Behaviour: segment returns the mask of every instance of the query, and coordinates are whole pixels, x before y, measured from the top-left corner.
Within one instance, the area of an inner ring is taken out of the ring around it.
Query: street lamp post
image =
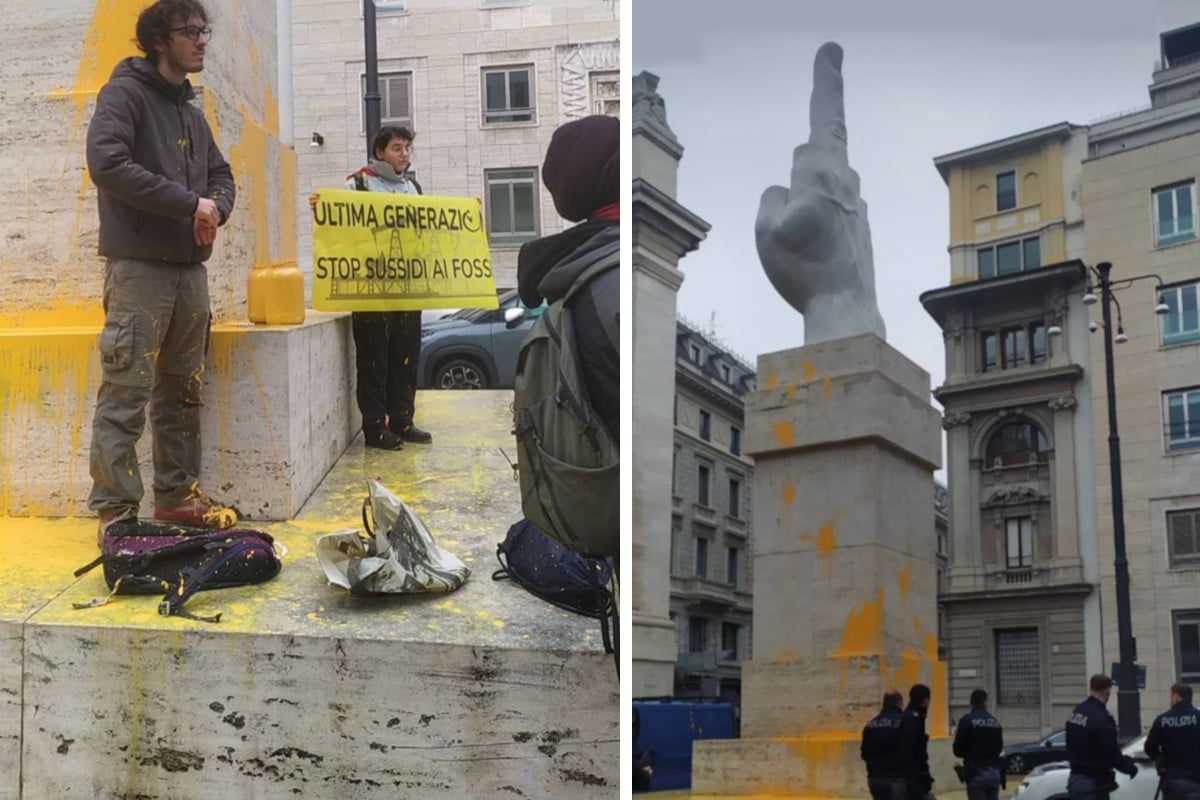
[[[1122,737],[1133,738],[1141,734],[1140,693],[1138,682],[1136,640],[1132,632],[1129,570],[1126,549],[1122,476],[1115,384],[1113,344],[1129,340],[1124,330],[1120,303],[1113,293],[1114,288],[1126,287],[1139,280],[1153,279],[1157,282],[1155,315],[1163,315],[1171,311],[1162,298],[1163,282],[1160,276],[1152,273],[1122,279],[1114,283],[1111,279],[1112,263],[1102,262],[1094,267],[1083,265],[1083,274],[1089,281],[1081,302],[1086,306],[1098,302],[1093,288],[1099,288],[1102,305],[1102,323],[1089,323],[1090,331],[1104,330],[1106,392],[1108,412],[1110,473],[1112,497],[1111,507],[1113,522],[1115,580],[1119,649],[1119,661],[1112,677],[1118,686],[1119,731]],[[1046,330],[1050,336],[1061,335],[1064,330],[1056,323]],[[1113,330],[1112,305],[1117,307],[1118,314],[1115,335]]]
[[[376,13],[375,0],[363,0],[364,39],[365,43],[365,99],[366,143],[369,160],[375,157],[372,144],[375,136],[381,126],[381,96],[379,91],[378,70]]]
[[[1114,301],[1110,277],[1111,263],[1102,261],[1095,268],[1101,295],[1104,338],[1107,404],[1109,433],[1108,440],[1109,448],[1115,559],[1115,584],[1119,649],[1119,674],[1115,676],[1118,684],[1118,718],[1120,734],[1124,737],[1135,737],[1141,735],[1140,700],[1136,664],[1136,640],[1132,634],[1129,569],[1127,557],[1124,518],[1122,476],[1114,371],[1112,314],[1111,307]]]

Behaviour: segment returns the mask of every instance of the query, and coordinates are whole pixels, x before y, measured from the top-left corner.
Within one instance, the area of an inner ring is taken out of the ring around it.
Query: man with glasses
[[[229,528],[238,520],[234,510],[215,503],[199,488],[201,386],[211,318],[205,265],[219,230],[233,210],[235,190],[231,169],[218,149],[202,112],[190,103],[195,94],[186,76],[202,71],[211,32],[204,7],[198,0],[159,0],[139,14],[135,35],[143,56],[122,60],[99,93],[87,136],[87,162],[91,179],[98,189],[99,253],[107,259],[103,299],[105,322],[99,341],[102,373],[93,425],[89,470],[94,481],[88,505],[100,515],[99,538],[113,522],[135,519],[144,492],[135,450],[149,406],[153,442],[155,519],[212,528]]]

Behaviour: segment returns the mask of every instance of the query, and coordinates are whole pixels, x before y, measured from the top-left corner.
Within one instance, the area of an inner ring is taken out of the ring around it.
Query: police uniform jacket
[[[1115,720],[1100,701],[1093,697],[1089,697],[1077,706],[1065,724],[1067,756],[1071,773],[1089,776],[1099,781],[1111,781],[1114,777],[1113,772],[1119,769],[1126,771],[1131,768],[1131,762],[1121,753]]]
[[[878,715],[866,724],[863,730],[860,752],[866,764],[868,778],[900,778],[901,774],[896,763],[896,756],[899,743],[900,726],[904,713],[896,706],[885,706]]]
[[[925,730],[925,712],[910,704],[904,713],[900,728],[899,744],[897,756],[897,763],[901,774],[909,784],[910,790],[921,789],[928,793],[931,789],[933,782],[930,772],[927,746],[929,738]]]
[[[953,749],[954,755],[963,759],[965,766],[970,770],[977,770],[998,765],[999,756],[1003,746],[1002,726],[996,718],[984,708],[976,708],[961,718],[956,727]]]
[[[1164,777],[1170,779],[1185,779],[1200,782],[1200,712],[1190,703],[1181,702],[1156,717],[1147,737],[1144,748],[1147,755],[1165,765]]]

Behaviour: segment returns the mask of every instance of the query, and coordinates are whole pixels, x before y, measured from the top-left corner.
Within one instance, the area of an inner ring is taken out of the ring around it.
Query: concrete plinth
[[[247,520],[281,520],[293,517],[356,434],[360,422],[354,397],[353,345],[348,315],[309,312],[305,323],[295,326],[215,325],[206,367],[201,428],[203,450],[200,483],[212,495],[235,506]],[[98,328],[13,328],[0,330],[0,377],[8,380],[0,400],[0,516],[91,516],[85,504],[91,485],[88,464],[92,420],[99,377]],[[138,449],[145,492],[141,514],[152,515],[151,431],[148,424]]]
[[[216,625],[156,615],[157,597],[119,597],[105,607],[77,611],[71,605],[107,593],[98,570],[75,581],[70,572],[94,554],[94,523],[84,520],[0,519],[0,799],[33,798],[311,798],[548,797],[572,799],[614,797],[619,778],[619,687],[612,657],[602,651],[599,623],[548,606],[511,583],[492,581],[496,545],[519,515],[519,490],[501,449],[512,455],[510,392],[422,392],[418,398],[418,417],[436,442],[393,452],[368,450],[356,439],[296,519],[263,527],[289,548],[280,577],[260,586],[200,593],[188,605],[193,614],[224,613]],[[358,527],[367,478],[376,476],[414,508],[441,545],[465,560],[474,572],[462,589],[449,595],[356,599],[326,583],[313,547],[322,532]]]
[[[732,795],[782,791],[798,796],[853,797],[867,795],[858,745],[862,725],[877,712],[884,692],[923,681],[934,691],[926,730],[936,739],[947,737],[946,672],[937,655],[935,534],[931,474],[940,461],[940,417],[929,403],[929,375],[877,337],[869,335],[833,341],[759,357],[757,390],[747,401],[746,451],[757,461],[754,486],[755,536],[754,658],[743,666],[742,741],[697,741],[692,786],[699,794]],[[934,775],[941,786],[956,784],[953,772],[938,759]],[[761,769],[760,756],[772,766]]]

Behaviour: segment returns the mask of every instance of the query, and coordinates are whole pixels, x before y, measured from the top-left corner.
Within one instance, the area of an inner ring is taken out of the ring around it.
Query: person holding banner
[[[432,434],[417,427],[413,422],[421,340],[421,315],[419,311],[354,311],[352,315],[352,327],[356,350],[357,394],[365,443],[369,447],[387,450],[400,450],[406,442],[431,444]],[[399,194],[422,194],[420,185],[406,174],[410,161],[414,134],[407,127],[383,126],[371,142],[375,158],[347,178],[346,189]],[[320,193],[312,193],[309,205],[315,207]]]

